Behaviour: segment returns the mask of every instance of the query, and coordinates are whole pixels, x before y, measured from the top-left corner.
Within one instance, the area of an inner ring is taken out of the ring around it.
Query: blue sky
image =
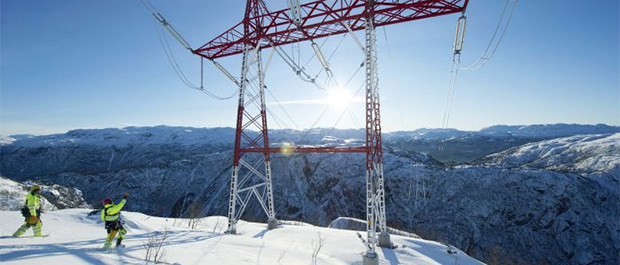
[[[79,0],[42,1],[26,0],[3,0],[1,4],[0,135],[63,133],[71,129],[163,125],[202,127],[234,127],[237,99],[216,100],[183,85],[175,75],[159,42],[153,18],[138,0],[83,1]],[[477,71],[460,71],[448,127],[464,130],[476,130],[496,124],[524,125],[529,124],[567,123],[620,125],[619,1],[606,1],[603,7],[584,0],[548,0],[544,1],[520,0],[508,31],[493,59]],[[454,30],[458,14],[395,25],[377,30],[383,130],[390,131],[442,127],[450,75]],[[321,127],[356,128],[363,125],[363,104],[354,102],[349,105],[353,115],[347,114],[336,124],[342,109],[322,103],[329,94],[297,79],[280,58],[274,56],[266,77],[267,89],[284,105],[285,114],[269,95],[269,107],[281,122],[270,116],[269,128],[308,128],[313,125]],[[194,47],[198,47],[242,20],[245,1],[151,0],[153,4]],[[473,62],[482,54],[495,29],[505,1],[494,0],[471,1],[467,13],[468,27],[462,59],[464,65]],[[347,36],[330,62],[338,83],[345,84],[363,58],[352,38]],[[200,60],[167,36],[178,63],[190,80],[199,83]],[[235,87],[210,64],[205,64],[205,86],[217,95],[229,95]],[[240,60],[238,56],[220,60],[234,75],[239,76]],[[331,54],[341,37],[331,37],[325,44],[324,53]],[[309,45],[300,45],[301,58],[304,62],[313,55]],[[354,95],[362,81],[361,74],[345,90]],[[265,1],[271,9],[282,8],[284,1]],[[317,62],[311,62],[311,70],[318,70]],[[326,108],[324,117],[316,120]]]

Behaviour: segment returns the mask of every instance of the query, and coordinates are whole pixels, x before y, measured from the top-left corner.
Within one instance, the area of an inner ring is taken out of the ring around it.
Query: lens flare
[[[283,143],[280,149],[280,152],[285,156],[289,156],[293,154],[294,152],[294,147],[293,143],[288,142],[284,142],[286,143]]]

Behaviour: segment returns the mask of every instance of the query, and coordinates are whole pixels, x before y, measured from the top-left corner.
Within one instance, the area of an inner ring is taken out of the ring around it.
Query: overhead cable
[[[157,25],[156,21],[155,24],[158,38],[163,49],[169,62],[176,74],[182,82],[188,87],[202,92],[212,98],[219,100],[224,100],[229,99],[235,97],[238,93],[238,89],[230,95],[226,96],[219,96],[205,89],[202,85],[199,87],[191,83],[188,78],[187,78],[178,64],[170,47],[166,37]],[[201,77],[201,84],[202,82],[202,75]]]
[[[157,21],[183,46],[188,50],[193,51],[189,44],[165,19],[147,0],[141,0],[141,2],[153,16],[155,20],[155,25],[157,36],[169,62],[176,74],[183,83],[190,88],[200,91],[213,98],[219,100],[224,100],[229,99],[237,95],[239,91],[239,88],[232,94],[228,96],[219,96],[205,89],[204,88],[204,80],[203,76],[204,72],[203,60],[201,58],[201,85],[199,87],[191,83],[185,75],[176,60],[165,35],[161,29],[157,25]],[[240,83],[222,66],[218,63],[211,59],[210,60],[213,64],[232,81],[239,87]]]
[[[454,96],[457,84],[458,74],[460,69],[469,70],[473,71],[481,68],[491,59],[497,50],[507,30],[515,11],[518,0],[506,0],[505,4],[494,32],[483,54],[471,65],[464,67],[461,66],[461,53],[465,36],[466,18],[463,14],[457,22],[454,44],[454,53],[450,73],[450,77],[446,101],[446,108],[443,115],[442,128],[447,129],[449,123]],[[500,34],[500,30],[503,24],[503,28]],[[443,146],[439,148],[443,150]]]
[[[473,71],[479,69],[485,65],[493,56],[497,50],[500,44],[504,37],[515,11],[518,0],[506,0],[505,4],[494,32],[485,50],[479,58],[475,62],[470,65],[462,67],[458,66],[462,69],[469,70]],[[499,31],[503,24],[504,25],[501,33]],[[507,11],[509,14],[507,18],[506,17]],[[499,33],[499,37],[496,42],[496,36],[497,38]],[[505,25],[504,20],[506,20]]]

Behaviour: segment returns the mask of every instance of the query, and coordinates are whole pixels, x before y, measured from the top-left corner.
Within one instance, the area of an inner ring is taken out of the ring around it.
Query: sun
[[[326,102],[330,107],[331,108],[335,110],[343,110],[347,108],[351,103],[355,101],[355,97],[347,90],[342,88],[337,88],[329,90],[328,89],[328,94],[326,100],[325,99]]]

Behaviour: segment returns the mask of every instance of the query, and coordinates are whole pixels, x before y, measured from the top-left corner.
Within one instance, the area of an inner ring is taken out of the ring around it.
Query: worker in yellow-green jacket
[[[18,237],[22,235],[31,227],[33,228],[34,236],[37,237],[42,237],[42,223],[40,219],[41,213],[41,194],[40,196],[41,187],[38,185],[32,185],[30,191],[26,196],[25,206],[22,209],[22,214],[25,218],[25,222],[13,235],[13,237]]]
[[[101,220],[105,222],[105,228],[107,232],[107,236],[103,249],[111,249],[111,243],[118,233],[118,237],[116,243],[116,247],[125,247],[121,243],[124,237],[127,232],[122,226],[123,222],[120,217],[120,211],[125,204],[129,193],[125,193],[123,198],[118,204],[114,204],[110,198],[106,198],[104,201],[104,208],[101,212]]]

